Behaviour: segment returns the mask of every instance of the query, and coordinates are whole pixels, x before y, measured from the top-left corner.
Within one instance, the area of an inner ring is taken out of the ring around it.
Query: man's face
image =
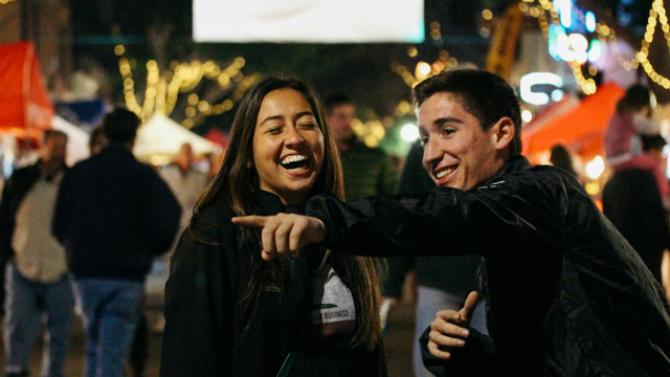
[[[53,135],[46,139],[43,149],[43,159],[46,164],[55,164],[53,163],[64,164],[65,162],[66,156],[67,138],[61,135]]]
[[[181,145],[180,150],[176,157],[177,164],[181,166],[185,170],[191,167],[193,160],[193,155],[192,146],[187,143]]]
[[[355,113],[355,106],[352,104],[341,104],[333,107],[329,113],[327,121],[333,136],[336,141],[343,141],[349,139],[353,134],[352,127],[352,123]]]
[[[433,95],[423,102],[419,109],[418,116],[421,137],[424,144],[423,166],[438,186],[454,188],[467,191],[493,176],[501,169],[504,163],[504,159],[496,148],[497,138],[496,131],[498,127],[494,126],[485,131],[481,127],[479,119],[474,115],[465,110],[459,96],[446,92],[440,92]]]

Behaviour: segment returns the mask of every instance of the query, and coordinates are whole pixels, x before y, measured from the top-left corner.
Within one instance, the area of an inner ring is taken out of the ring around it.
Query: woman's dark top
[[[216,201],[193,219],[191,227],[184,232],[176,249],[166,290],[166,323],[161,361],[160,377],[214,377],[218,376],[275,377],[289,352],[297,354],[290,376],[318,376],[329,377],[352,376],[386,376],[386,368],[381,346],[371,350],[350,347],[350,335],[319,336],[311,324],[313,276],[325,253],[317,248],[303,250],[297,258],[291,259],[293,275],[283,288],[278,284],[263,287],[257,318],[250,321],[243,312],[240,301],[246,290],[250,277],[247,267],[252,257],[260,257],[240,249],[240,228],[231,223],[232,211],[224,201]],[[268,215],[280,212],[301,212],[297,209],[284,207],[275,195],[260,191],[257,195],[259,214]],[[333,267],[346,285],[348,279],[346,272],[334,262]],[[354,302],[358,308],[358,300],[354,296]]]

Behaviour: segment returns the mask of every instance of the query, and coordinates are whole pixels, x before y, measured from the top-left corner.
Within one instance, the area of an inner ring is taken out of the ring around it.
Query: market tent
[[[19,136],[39,136],[44,129],[50,128],[53,114],[53,106],[48,96],[41,74],[35,48],[31,42],[18,42],[20,43],[4,44],[0,45],[0,98],[1,109],[0,114],[0,132],[13,134]]]
[[[56,114],[53,118],[52,124],[53,129],[60,130],[68,135],[67,156],[67,163],[70,167],[77,162],[86,158],[90,155],[88,146],[89,134],[84,131],[80,128],[70,123]]]
[[[229,141],[228,136],[223,132],[217,128],[213,128],[204,135],[206,139],[220,146],[224,149],[228,147]]]
[[[523,126],[522,134],[524,138],[526,138],[542,129],[546,124],[578,107],[581,101],[574,95],[568,93],[564,98],[557,102],[555,102],[545,108],[536,114],[532,121]]]
[[[604,137],[609,121],[615,110],[617,101],[624,95],[624,90],[615,83],[606,83],[598,88],[596,93],[583,99],[579,105],[573,109],[546,122],[540,127],[533,127],[522,133],[524,155],[532,157],[547,151],[555,144],[563,144],[567,146],[574,152],[584,157],[588,157],[603,153]]]
[[[164,115],[160,114],[156,114],[147,122],[139,128],[134,150],[134,154],[140,159],[150,161],[159,165],[166,157],[170,157],[177,153],[183,143],[191,143],[194,153],[200,155],[208,153],[217,153],[221,151],[221,147],[190,131]]]

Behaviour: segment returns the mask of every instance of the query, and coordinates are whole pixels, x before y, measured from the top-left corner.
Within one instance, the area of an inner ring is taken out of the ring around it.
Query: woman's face
[[[253,158],[261,189],[278,195],[284,204],[301,204],[306,200],[321,171],[324,157],[324,138],[309,103],[302,93],[290,88],[284,88],[269,92],[261,102],[253,139]]]

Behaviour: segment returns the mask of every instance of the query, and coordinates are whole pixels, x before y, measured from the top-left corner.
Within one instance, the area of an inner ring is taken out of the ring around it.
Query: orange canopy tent
[[[0,44],[0,133],[9,133],[23,137],[36,137],[45,129],[50,128],[53,115],[53,106],[48,96],[41,74],[35,48],[31,42],[21,42],[9,44]]]
[[[531,127],[532,123],[526,126],[522,132],[523,154],[534,160],[537,155],[547,151],[555,144],[563,144],[567,146],[574,152],[584,157],[590,157],[603,153],[604,143],[604,137],[609,121],[615,110],[617,101],[624,95],[624,89],[613,83],[606,83],[599,87],[596,93],[583,99],[580,104],[570,111],[559,115],[548,121],[543,119],[544,124],[539,127]]]

